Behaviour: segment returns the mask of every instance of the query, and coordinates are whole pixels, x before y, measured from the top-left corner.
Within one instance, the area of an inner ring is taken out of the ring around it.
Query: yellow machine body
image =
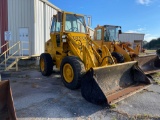
[[[67,88],[72,89],[78,89],[81,85],[81,92],[83,97],[88,101],[97,104],[107,103],[110,104],[116,101],[122,97],[118,96],[113,99],[107,100],[108,94],[109,92],[112,97],[111,91],[117,90],[121,90],[127,88],[131,86],[139,86],[131,91],[125,92],[124,91],[123,98],[130,95],[137,91],[145,87],[139,87],[143,81],[143,85],[146,87],[151,83],[141,70],[138,69],[137,62],[133,61],[128,63],[116,64],[116,59],[112,56],[109,48],[113,48],[106,45],[100,45],[98,44],[90,38],[83,15],[76,14],[62,11],[54,15],[52,22],[50,35],[51,39],[46,42],[45,47],[45,52],[41,54],[40,59],[40,68],[43,75],[49,75],[52,73],[53,65],[54,65],[59,69],[61,73],[62,81]],[[133,76],[136,76],[137,72],[134,71],[138,71],[138,74],[142,75],[141,79],[133,79]],[[119,85],[119,82],[122,82],[125,81],[125,85]],[[128,78],[123,76],[130,76]],[[112,47],[112,44],[108,45]],[[99,96],[103,96],[100,99]],[[103,71],[102,73],[98,71]],[[104,83],[104,85],[100,84]],[[116,91],[113,94],[114,95]],[[118,72],[118,77],[117,75]]]
[[[129,43],[125,42],[118,41],[118,37],[119,33],[118,28],[122,28],[120,26],[106,25],[102,26],[97,26],[95,29],[94,37],[94,41],[101,46],[106,45],[110,52],[114,52],[114,51],[119,53],[123,55],[125,60],[125,62],[127,62],[133,60],[134,60],[134,58],[138,56],[140,51],[140,47],[138,44],[135,49],[133,49],[129,46],[131,46]],[[108,38],[106,37],[108,32],[108,34],[110,34],[109,32],[113,33],[113,35],[108,36]],[[110,31],[108,30],[111,29]]]
[[[55,31],[50,33],[51,39],[46,42],[45,47],[45,52],[50,54],[52,58],[55,62],[53,63],[57,66],[55,67],[60,69],[60,65],[63,58],[67,56],[76,56],[82,60],[85,65],[86,70],[88,70],[92,67],[97,67],[105,65],[109,65],[110,63],[107,63],[108,59],[112,59],[110,60],[112,65],[114,62],[113,58],[110,53],[108,49],[105,45],[103,46],[102,47],[102,56],[100,56],[96,50],[97,49],[101,47],[93,41],[92,40],[87,32],[87,29],[85,33],[79,32],[68,32],[64,30],[66,15],[67,14],[73,15],[73,13],[65,12],[63,12],[62,17],[63,19],[61,27],[61,31],[55,32]],[[100,65],[101,61],[102,63],[103,56],[104,56],[108,54],[109,58],[105,58],[107,61],[104,63]],[[59,45],[57,45],[57,43],[56,39],[59,39]],[[78,16],[82,16],[83,18],[83,15],[80,15],[76,14]],[[55,38],[58,36],[60,38]],[[93,45],[95,49],[93,49]],[[65,38],[62,37],[64,36]]]

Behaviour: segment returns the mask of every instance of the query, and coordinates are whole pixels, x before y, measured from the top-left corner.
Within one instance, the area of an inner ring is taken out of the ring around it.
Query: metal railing
[[[9,42],[6,42],[4,45],[0,46],[0,50],[5,47],[8,49],[9,45]]]
[[[8,48],[6,51],[1,54],[0,57],[2,57],[4,55],[4,60],[0,63],[0,65],[5,64],[5,71],[7,67],[7,61],[11,58],[17,53],[19,52],[20,55],[20,41],[19,41],[10,47],[10,48]],[[17,50],[15,52],[8,56],[9,51],[14,48],[17,47]],[[18,46],[18,47],[17,46]]]
[[[29,41],[21,41],[21,55],[24,56],[24,51],[28,51],[28,56],[30,54],[29,47]],[[27,45],[28,43],[28,48],[24,48],[24,45]]]

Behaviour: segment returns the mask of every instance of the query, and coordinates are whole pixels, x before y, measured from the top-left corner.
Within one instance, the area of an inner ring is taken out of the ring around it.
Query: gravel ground
[[[75,90],[73,91],[66,88],[61,81],[60,76],[58,72],[54,72],[51,76],[47,77],[42,76],[40,72],[36,69],[32,69],[28,70],[22,70],[18,72],[6,72],[2,74],[2,80],[8,79],[10,80],[16,112],[18,120],[41,120],[64,119],[71,119],[84,120],[82,119],[89,120],[117,120],[140,119],[160,119],[160,86],[156,84],[151,85],[150,87],[114,105],[116,107],[109,110],[106,106],[98,106],[90,103],[85,100],[81,95],[80,90]],[[160,77],[154,76],[157,81]]]

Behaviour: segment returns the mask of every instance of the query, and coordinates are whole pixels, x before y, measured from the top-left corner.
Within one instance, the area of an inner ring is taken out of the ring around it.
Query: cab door
[[[62,31],[62,13],[61,16],[58,14],[55,16],[54,17],[52,21],[51,32],[50,30],[51,41],[52,47],[53,45],[52,50],[53,51],[52,58],[57,62],[55,63],[57,68],[60,68],[60,65],[63,58],[63,49],[62,36],[63,32]]]
[[[62,41],[61,43],[62,37],[62,31],[61,33],[62,25],[61,26],[62,22],[61,20],[63,19],[57,19],[57,15],[55,16],[54,17],[52,21],[51,32],[50,33],[51,39],[53,46],[56,51],[56,53],[59,52],[57,53],[62,53]]]

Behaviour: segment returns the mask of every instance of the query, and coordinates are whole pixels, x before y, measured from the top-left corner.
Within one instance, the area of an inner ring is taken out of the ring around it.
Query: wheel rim
[[[41,71],[44,71],[45,68],[44,59],[42,58],[41,57],[40,64]]]
[[[64,78],[67,83],[71,83],[73,81],[74,75],[73,69],[71,65],[67,63],[67,65],[66,63],[63,67],[63,74]]]

